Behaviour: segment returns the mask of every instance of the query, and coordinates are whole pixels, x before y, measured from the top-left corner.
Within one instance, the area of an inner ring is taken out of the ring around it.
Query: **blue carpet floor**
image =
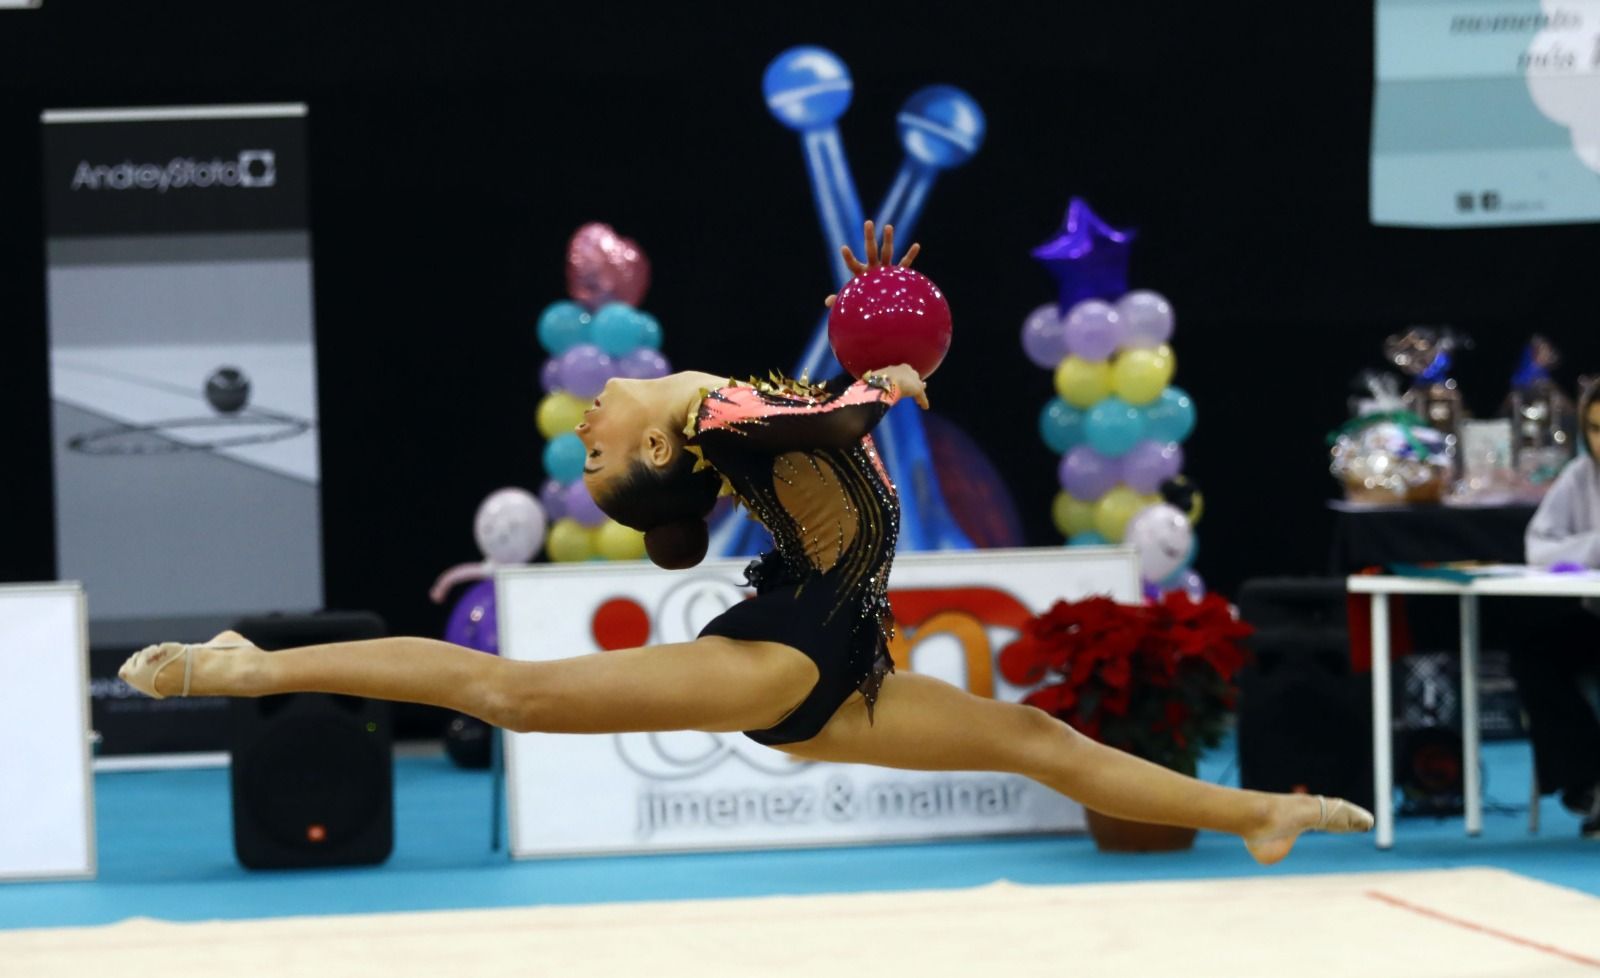
[[[1369,837],[1305,836],[1288,861],[1273,868],[1257,867],[1233,838],[1203,833],[1193,850],[1174,854],[1101,855],[1086,836],[1055,836],[870,847],[513,862],[490,850],[490,779],[486,773],[456,769],[443,755],[404,757],[396,763],[396,842],[393,857],[377,868],[252,873],[238,866],[232,851],[227,771],[217,769],[96,775],[99,875],[95,881],[0,884],[0,928],[48,927],[107,923],[134,916],[187,920],[795,894],[971,887],[999,880],[1043,884],[1430,869],[1472,865],[1495,866],[1600,896],[1600,842],[1579,840],[1576,819],[1548,798],[1542,808],[1542,833],[1528,835],[1525,810],[1530,758],[1525,742],[1485,744],[1487,808],[1483,835],[1466,839],[1460,819],[1402,819],[1394,850],[1378,852]],[[1230,746],[1205,758],[1200,776],[1221,783],[1236,783]]]

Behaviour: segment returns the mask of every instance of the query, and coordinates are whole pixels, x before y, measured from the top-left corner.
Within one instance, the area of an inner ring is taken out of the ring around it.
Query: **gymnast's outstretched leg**
[[[399,637],[262,652],[233,632],[225,632],[200,647],[168,642],[133,655],[118,674],[146,694],[256,696],[296,692],[324,692],[434,705],[460,711],[513,731],[584,733],[685,730],[734,731],[770,727],[802,701],[818,680],[816,664],[797,650],[779,643],[742,641],[710,636],[683,643],[600,652],[559,660],[532,662],[512,661],[431,639]]]
[[[978,697],[931,677],[898,672],[884,679],[871,724],[859,694],[845,703],[816,738],[779,748],[807,759],[922,770],[994,770],[1026,775],[1102,813],[1136,820],[1229,832],[1243,838],[1255,859],[1268,864],[1286,856],[1300,832],[1317,827],[1335,831],[1361,831],[1371,826],[1371,816],[1349,803],[1323,802],[1316,796],[1276,794],[1227,788],[1190,778],[1096,742],[1035,707]]]

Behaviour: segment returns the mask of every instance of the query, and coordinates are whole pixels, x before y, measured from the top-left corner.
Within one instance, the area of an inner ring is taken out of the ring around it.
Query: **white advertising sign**
[[[987,772],[924,772],[805,762],[736,734],[675,732],[663,734],[580,735],[520,734],[507,736],[511,848],[515,857],[845,844],[948,837],[1080,830],[1083,826],[1082,807],[1046,787],[1019,776]],[[980,695],[1015,701],[1027,692],[1005,682],[995,665],[1000,650],[1017,635],[1020,623],[1058,601],[1103,594],[1127,603],[1141,600],[1136,556],[1131,549],[1106,547],[975,551],[904,555],[895,561],[889,594],[899,629],[893,652],[898,668],[936,676]],[[651,645],[692,640],[707,622],[752,592],[741,586],[747,559],[708,562],[688,572],[669,573],[645,563],[542,565],[501,571],[496,580],[501,655],[517,660],[542,661],[589,653],[604,647],[596,635],[623,620]]]
[[[88,724],[86,611],[82,589],[76,584],[0,586],[0,694],[0,862],[0,880],[94,876],[96,869]]]

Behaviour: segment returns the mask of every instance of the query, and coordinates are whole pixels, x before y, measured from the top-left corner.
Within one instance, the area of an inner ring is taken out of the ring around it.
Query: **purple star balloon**
[[[1081,198],[1072,198],[1060,231],[1055,237],[1034,249],[1032,253],[1058,282],[1058,308],[1064,313],[1082,300],[1094,298],[1114,301],[1127,291],[1127,268],[1134,231],[1115,229],[1098,217]]]

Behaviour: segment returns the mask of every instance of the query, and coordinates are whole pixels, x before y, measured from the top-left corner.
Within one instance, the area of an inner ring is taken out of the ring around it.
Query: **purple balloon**
[[[492,654],[498,654],[498,635],[494,579],[490,578],[479,582],[466,591],[453,607],[444,631],[444,639],[450,643]]]
[[[569,349],[560,359],[560,379],[562,388],[580,398],[592,398],[600,393],[606,381],[616,374],[616,366],[610,357],[593,344],[579,344]]]
[[[1064,334],[1064,324],[1054,303],[1048,303],[1037,308],[1027,316],[1022,328],[1021,341],[1025,354],[1035,365],[1052,370],[1068,354]]]
[[[670,365],[666,358],[658,351],[644,346],[627,354],[616,361],[620,376],[635,379],[654,379],[662,377],[670,372]]]
[[[1198,602],[1206,595],[1206,588],[1200,575],[1191,568],[1185,568],[1179,572],[1165,584],[1163,593],[1169,593],[1180,590],[1187,594],[1191,600]]]
[[[1184,458],[1181,446],[1174,442],[1162,442],[1146,439],[1138,443],[1120,459],[1122,481],[1139,493],[1146,494],[1157,492],[1162,483],[1176,476],[1182,469]]]
[[[552,523],[566,516],[565,492],[566,486],[554,479],[548,479],[543,485],[540,492],[540,500],[546,512],[548,520]]]
[[[1062,488],[1077,499],[1087,502],[1096,500],[1116,485],[1120,480],[1119,466],[1116,461],[1105,457],[1086,445],[1079,445],[1063,456],[1058,468],[1058,475]]]
[[[1064,338],[1068,352],[1085,360],[1096,361],[1105,360],[1117,349],[1123,338],[1123,326],[1115,308],[1100,299],[1090,299],[1079,303],[1071,308],[1064,320]]]
[[[549,358],[543,365],[540,372],[540,388],[547,393],[553,393],[561,388],[561,360],[557,358]]]
[[[594,501],[582,479],[577,479],[567,486],[563,494],[563,502],[566,516],[572,518],[585,527],[595,527],[604,523],[607,517]]]
[[[1122,344],[1124,348],[1152,348],[1167,342],[1172,335],[1175,322],[1173,311],[1165,297],[1156,292],[1148,290],[1137,290],[1124,295],[1117,303],[1116,308],[1121,318],[1124,329]]]

